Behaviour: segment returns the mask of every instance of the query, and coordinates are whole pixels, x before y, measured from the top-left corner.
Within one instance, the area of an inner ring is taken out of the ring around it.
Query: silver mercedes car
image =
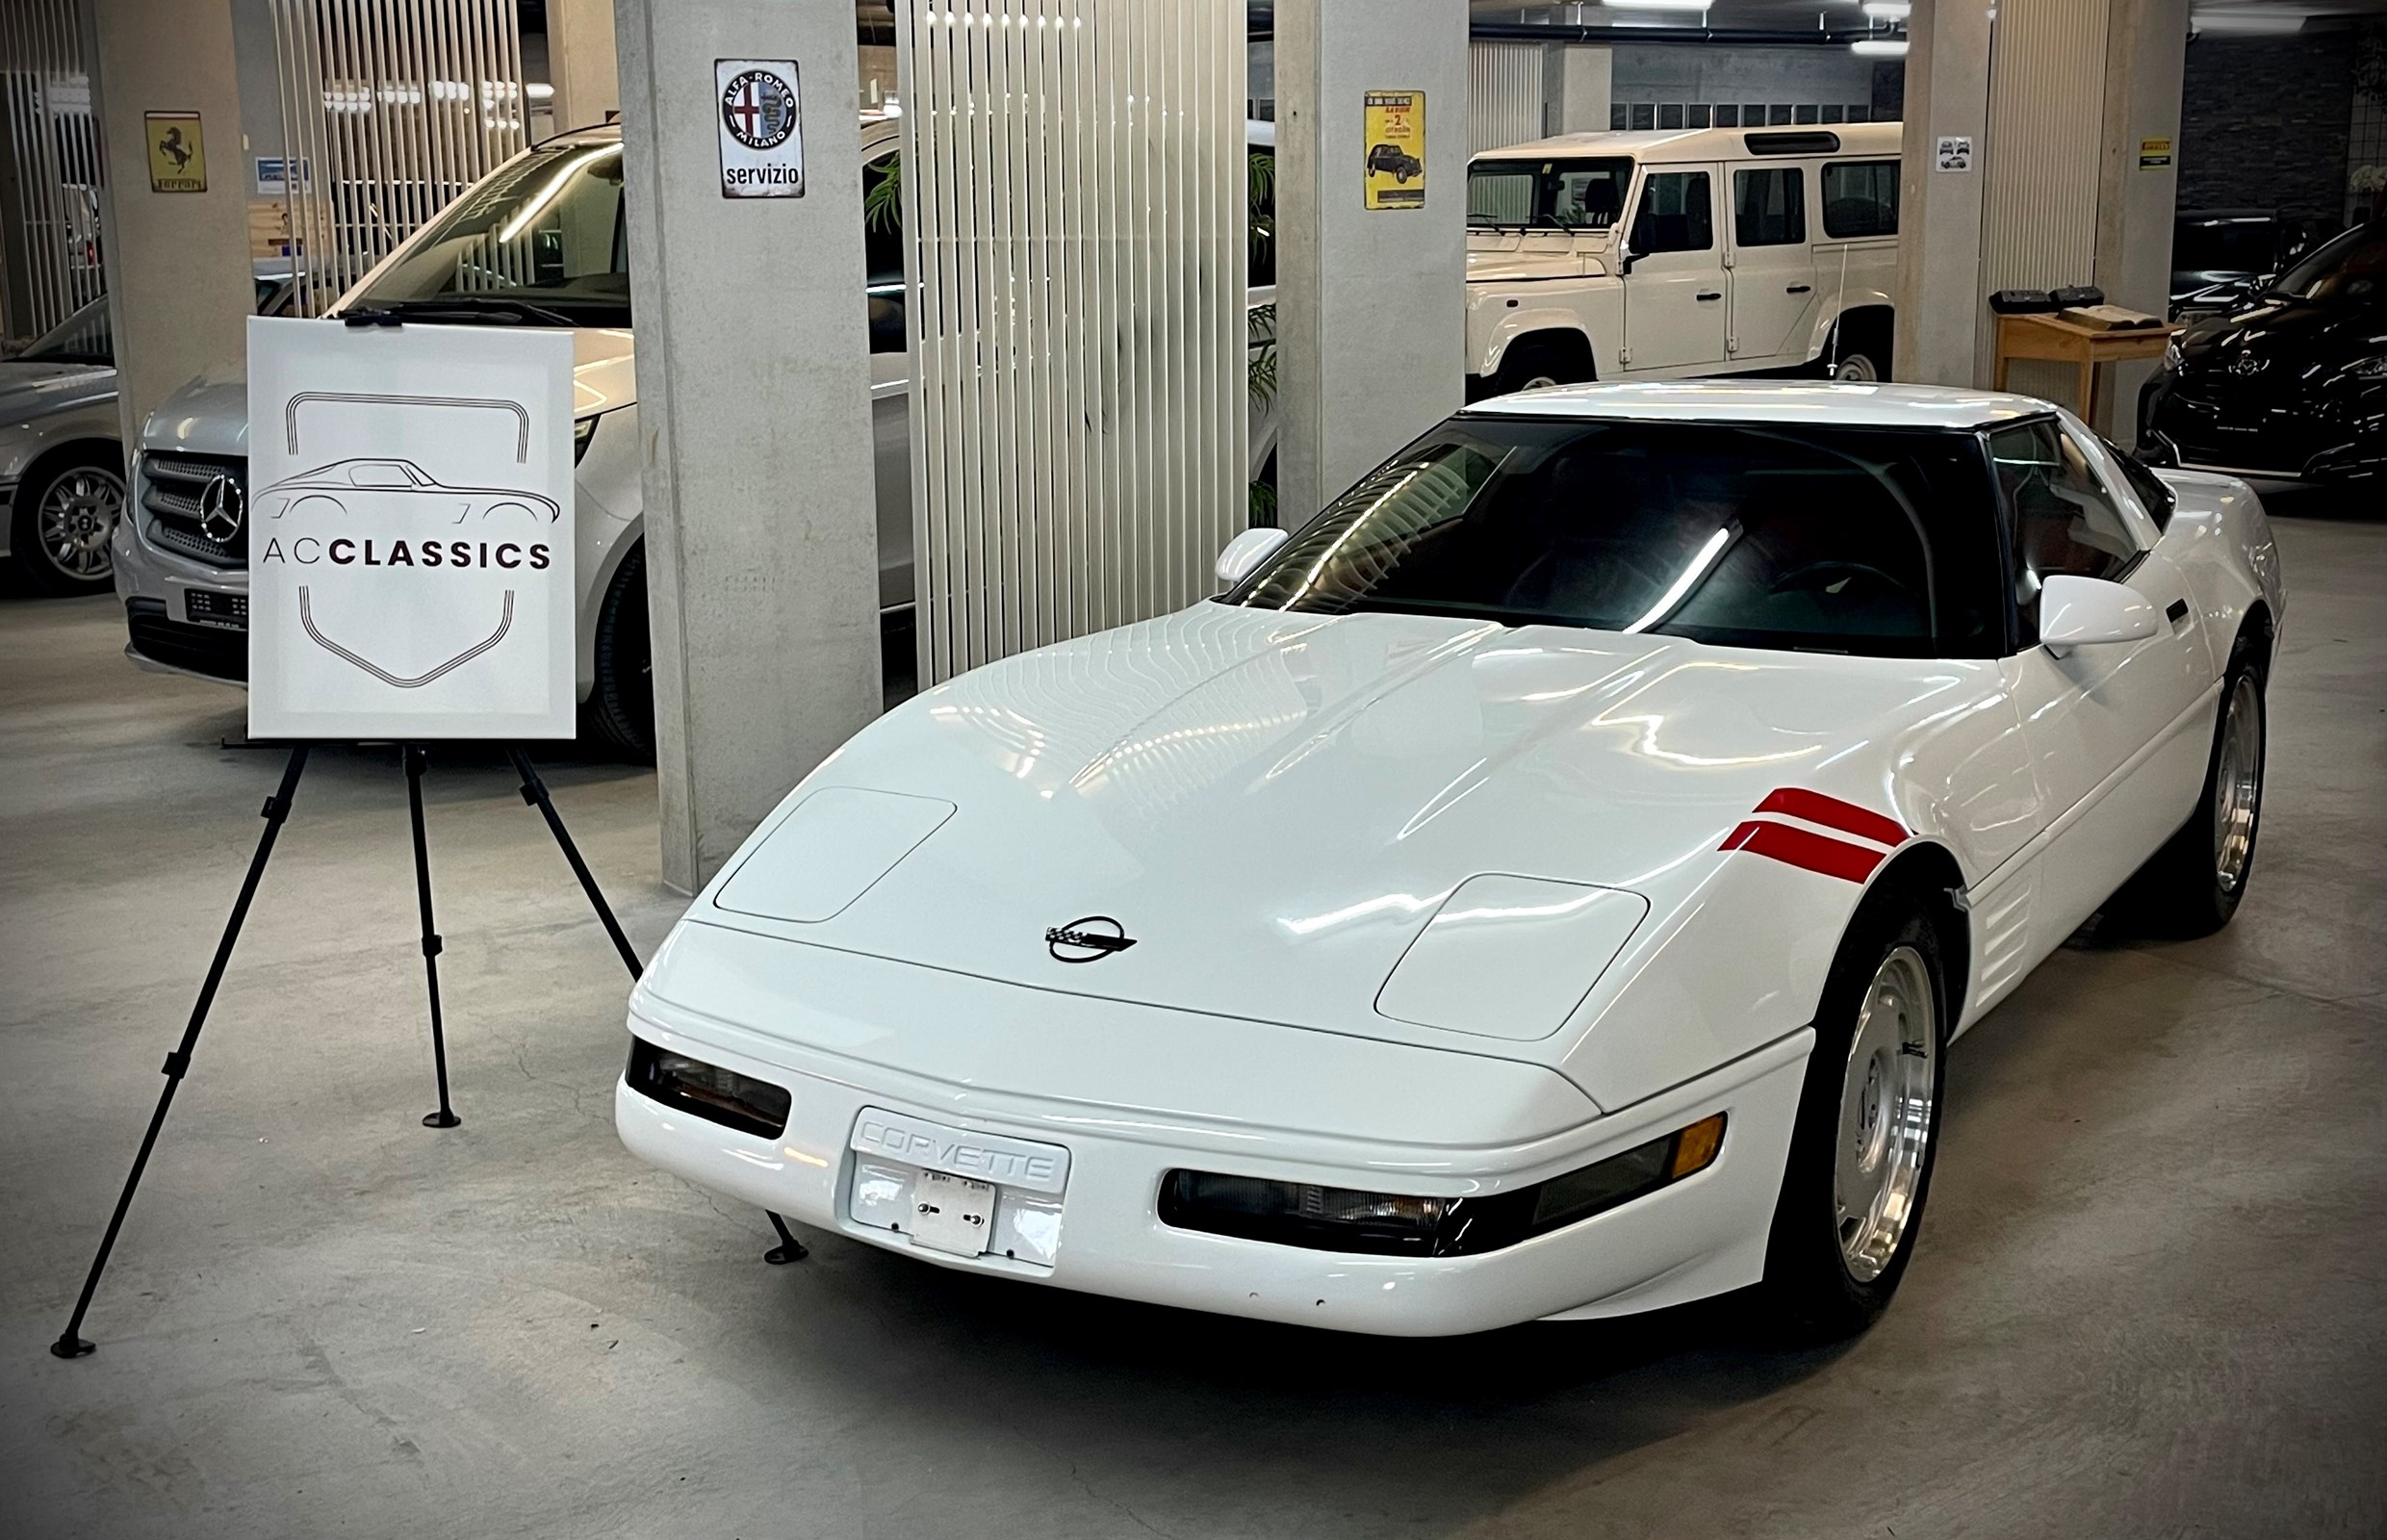
[[[111,541],[127,497],[108,301],[103,297],[88,303],[16,357],[0,362],[0,556],[12,557],[35,589],[54,595],[104,592],[112,583]]]

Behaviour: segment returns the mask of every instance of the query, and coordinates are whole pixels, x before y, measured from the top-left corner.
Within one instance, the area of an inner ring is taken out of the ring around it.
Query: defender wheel
[[[50,467],[17,489],[11,547],[32,585],[42,593],[64,596],[105,592],[113,583],[112,537],[126,506],[126,487],[121,460],[92,451]]]
[[[1852,923],[1827,979],[1782,1190],[1770,1233],[1763,1291],[1781,1322],[1797,1338],[1828,1341],[1861,1332],[1886,1309],[1913,1253],[1937,1149],[1948,1026],[1944,964],[1938,930],[1911,901],[1891,890],[1870,896]]]
[[[2149,934],[2180,937],[2207,936],[2228,924],[2244,895],[2255,858],[2266,753],[2265,678],[2252,645],[2243,637],[2236,645],[2225,676],[2206,780],[2195,811],[2164,847],[2135,875],[2110,906],[2126,926]]]
[[[583,708],[584,730],[608,751],[638,762],[652,762],[654,757],[653,666],[642,543],[626,555],[601,602],[594,641],[595,664],[592,691]]]
[[[1839,382],[1860,383],[1879,382],[1886,372],[1867,349],[1857,348],[1837,354],[1836,360],[1828,352],[1824,362],[1826,377]]]

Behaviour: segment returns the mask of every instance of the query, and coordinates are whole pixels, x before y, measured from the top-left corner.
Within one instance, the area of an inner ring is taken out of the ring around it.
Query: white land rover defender
[[[1883,380],[1889,373],[1902,124],[1885,122],[1813,127],[1572,134],[1476,154],[1470,163],[1467,278],[1467,364],[1469,399],[1552,383],[1761,372],[1813,372],[1848,380]]]

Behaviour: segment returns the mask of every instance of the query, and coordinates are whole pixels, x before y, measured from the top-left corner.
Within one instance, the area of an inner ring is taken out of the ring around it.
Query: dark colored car
[[[2230,310],[2246,300],[2263,277],[2279,272],[2310,248],[2314,238],[2302,220],[2274,211],[2257,210],[2180,211],[2175,217],[2169,288],[2170,315],[2174,320]]]
[[[2387,218],[2351,229],[2310,253],[2231,314],[2194,321],[2173,341],[2164,365],[2141,398],[2141,438],[2145,450],[2162,462],[2285,480],[2337,482],[2387,473]]]
[[[1424,162],[1408,154],[1393,143],[1383,142],[1370,147],[1366,167],[1370,173],[1391,174],[1399,182],[1404,183],[1412,177],[1423,174]]]

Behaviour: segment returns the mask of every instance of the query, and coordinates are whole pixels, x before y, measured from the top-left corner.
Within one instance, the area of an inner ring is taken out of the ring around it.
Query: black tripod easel
[[[267,823],[180,1041],[162,1065],[166,1083],[71,1315],[50,1352],[61,1358],[77,1358],[94,1352],[94,1345],[78,1334],[192,1053],[308,760],[310,745],[293,747],[278,786],[261,811]],[[421,782],[427,757],[420,745],[406,744],[401,751],[407,780],[416,880],[422,923],[438,1107],[421,1119],[425,1126],[446,1129],[461,1124],[449,1098],[437,960],[444,946],[434,922]],[[516,745],[506,751],[522,782],[520,792],[526,804],[536,805],[633,980],[641,974],[643,966],[561,820],[526,754]]]

